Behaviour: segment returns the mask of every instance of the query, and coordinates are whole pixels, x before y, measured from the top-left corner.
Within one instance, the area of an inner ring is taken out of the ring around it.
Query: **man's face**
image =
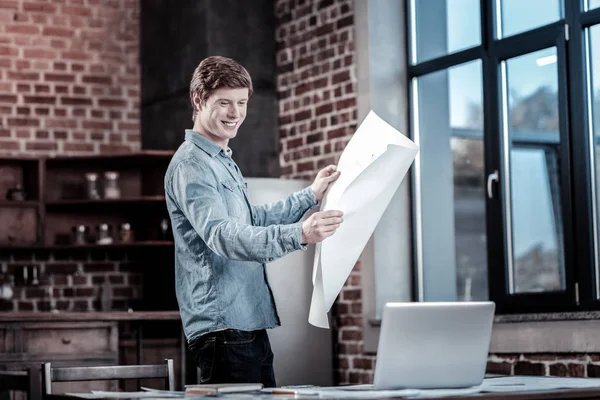
[[[204,105],[198,112],[194,129],[209,139],[223,147],[227,146],[228,141],[235,137],[239,128],[246,116],[249,93],[247,88],[220,88],[213,92]],[[195,95],[195,101],[198,101]]]

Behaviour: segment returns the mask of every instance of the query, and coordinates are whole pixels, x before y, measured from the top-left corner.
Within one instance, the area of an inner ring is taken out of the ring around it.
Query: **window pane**
[[[562,18],[563,14],[561,0],[496,0],[496,13],[499,20],[497,23],[500,30],[495,37],[499,38],[506,37],[552,23]]]
[[[563,249],[562,208],[560,201],[560,184],[558,172],[561,168],[558,103],[558,77],[556,49],[552,48],[507,60],[508,112],[508,143],[510,174],[510,213],[506,213],[512,228],[507,230],[512,248],[512,270],[508,272],[512,279],[511,291],[517,293],[561,290],[565,288]]]
[[[590,133],[593,137],[594,148],[593,155],[593,161],[595,165],[595,174],[596,218],[598,219],[598,211],[600,211],[600,49],[597,48],[600,46],[600,24],[589,28],[588,36],[589,44],[587,47],[590,51],[587,56],[589,63],[590,93],[589,104],[591,112],[591,120],[590,126],[592,130]],[[596,223],[598,236],[600,236],[600,221],[597,220]],[[600,259],[600,253],[595,256]]]
[[[586,3],[587,3],[586,10],[590,10],[595,8],[600,7],[600,0],[587,0]]]
[[[479,0],[412,0],[411,5],[415,12],[413,17],[417,20],[412,22],[414,26],[414,36],[412,40],[413,50],[416,50],[416,55],[411,57],[411,63],[418,63],[479,45],[481,43],[480,14]],[[416,49],[414,47],[416,42]]]
[[[425,301],[444,300],[483,300],[488,299],[485,207],[482,91],[481,62],[478,60],[418,78],[418,139],[420,147],[419,162],[420,171],[422,252],[424,295]]]

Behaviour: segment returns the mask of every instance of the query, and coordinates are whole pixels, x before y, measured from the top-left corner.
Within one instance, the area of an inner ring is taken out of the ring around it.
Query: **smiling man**
[[[311,186],[273,204],[255,206],[250,203],[244,178],[232,157],[229,140],[234,138],[246,116],[248,102],[252,93],[252,81],[246,69],[233,60],[223,57],[208,57],[195,69],[190,86],[190,98],[193,110],[193,130],[187,130],[184,141],[172,158],[165,176],[166,201],[175,240],[175,264],[176,292],[185,334],[191,351],[201,372],[201,383],[234,383],[261,382],[268,388],[276,385],[273,367],[273,356],[266,330],[279,326],[280,322],[264,265],[293,251],[305,249],[307,244],[317,243],[334,233],[342,221],[342,212],[333,210],[315,213],[302,222],[302,216],[322,199],[328,187],[339,175],[334,164],[320,170]]]

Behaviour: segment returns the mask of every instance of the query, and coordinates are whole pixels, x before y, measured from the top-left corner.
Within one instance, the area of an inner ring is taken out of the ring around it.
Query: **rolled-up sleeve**
[[[302,249],[301,240],[301,223],[271,225],[267,227],[255,226],[240,223],[230,218],[218,188],[217,181],[210,172],[197,161],[192,159],[187,159],[180,162],[173,171],[172,188],[174,200],[200,237],[213,252],[222,257],[234,260],[265,262],[269,262],[281,257],[295,250]]]
[[[310,187],[308,187],[292,194],[285,199],[269,204],[261,205],[252,207],[255,218],[255,224],[259,226],[267,226],[279,224],[293,224],[299,221],[308,210],[318,204],[314,196],[314,193]]]

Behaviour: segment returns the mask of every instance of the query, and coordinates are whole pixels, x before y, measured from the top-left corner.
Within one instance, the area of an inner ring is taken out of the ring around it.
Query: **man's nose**
[[[234,105],[230,107],[228,111],[228,117],[232,118],[236,118],[240,115],[240,111],[236,105]]]

